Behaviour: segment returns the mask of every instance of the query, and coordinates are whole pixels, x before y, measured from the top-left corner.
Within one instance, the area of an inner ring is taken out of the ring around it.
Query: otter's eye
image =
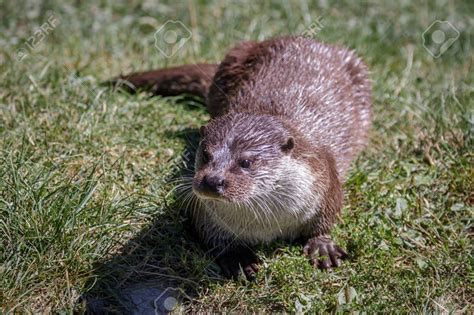
[[[245,159],[240,162],[240,166],[243,168],[250,168],[250,167],[252,163],[252,161],[248,159]]]
[[[207,150],[203,150],[202,153],[202,162],[205,164],[209,162],[211,158],[210,154]]]

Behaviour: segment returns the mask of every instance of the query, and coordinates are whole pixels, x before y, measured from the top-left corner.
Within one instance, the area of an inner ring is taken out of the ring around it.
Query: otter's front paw
[[[258,265],[257,265],[259,261],[256,255],[250,249],[246,248],[238,248],[226,252],[219,255],[216,260],[221,268],[223,273],[226,278],[230,278],[237,279],[241,271],[242,270],[248,280],[251,280],[255,278],[255,276],[259,269]]]
[[[347,257],[347,253],[334,243],[329,236],[317,236],[309,239],[304,247],[303,251],[306,256],[310,258],[312,265],[321,269],[328,269],[340,266],[341,260]]]

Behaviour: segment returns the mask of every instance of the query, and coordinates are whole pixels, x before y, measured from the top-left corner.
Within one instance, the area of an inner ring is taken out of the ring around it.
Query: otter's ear
[[[294,147],[294,139],[293,137],[289,137],[286,142],[281,148],[284,153],[288,153],[291,152]]]
[[[207,131],[206,126],[201,126],[200,129],[200,135],[201,137],[205,137]]]

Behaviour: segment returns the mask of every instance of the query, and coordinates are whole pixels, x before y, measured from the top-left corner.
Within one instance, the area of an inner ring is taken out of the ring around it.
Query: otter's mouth
[[[200,199],[205,200],[219,201],[228,203],[232,202],[231,200],[220,194],[216,193],[199,190],[193,188],[193,191],[196,196]]]

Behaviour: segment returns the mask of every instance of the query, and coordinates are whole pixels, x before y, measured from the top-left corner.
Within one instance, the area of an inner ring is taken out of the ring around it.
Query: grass
[[[0,7],[0,207],[0,301],[2,312],[81,312],[86,308],[80,297],[99,297],[111,302],[116,312],[125,308],[124,292],[127,288],[163,285],[183,288],[193,301],[184,300],[179,310],[195,311],[284,312],[356,311],[417,313],[474,312],[473,177],[474,85],[473,78],[474,6],[467,1],[364,2],[338,1],[309,2],[305,1],[221,2],[189,1],[154,4],[148,1],[80,2],[1,2]],[[333,237],[349,251],[350,259],[332,273],[313,270],[301,255],[300,246],[283,243],[257,249],[265,263],[255,282],[222,280],[218,268],[187,235],[167,179],[189,163],[183,153],[196,144],[195,130],[209,118],[199,101],[117,93],[100,86],[101,81],[123,72],[196,62],[218,62],[230,46],[245,39],[262,39],[283,34],[302,34],[313,22],[318,22],[317,40],[353,47],[368,63],[374,84],[374,125],[369,146],[353,165],[345,187],[346,203]],[[182,21],[194,34],[175,55],[167,59],[154,47],[154,31],[169,19]],[[422,34],[434,20],[449,20],[461,35],[440,58],[433,58],[422,46]],[[53,25],[41,41],[37,36],[32,49],[25,44],[53,14]],[[18,49],[28,52],[28,57],[18,62]]]

